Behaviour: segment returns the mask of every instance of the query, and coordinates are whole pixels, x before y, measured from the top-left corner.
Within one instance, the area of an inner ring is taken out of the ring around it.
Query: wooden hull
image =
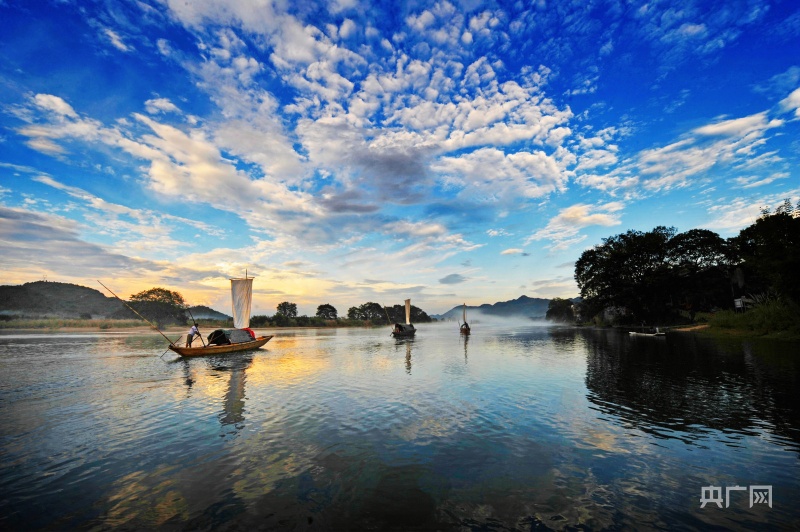
[[[666,333],[662,332],[654,333],[650,333],[634,332],[632,331],[628,333],[631,336],[636,336],[657,337],[662,337],[666,335]]]
[[[416,331],[411,330],[413,331],[407,332],[393,332],[390,334],[396,338],[407,338],[414,337]]]
[[[196,356],[229,353],[250,350],[259,348],[267,343],[273,336],[261,336],[252,341],[225,345],[217,345],[202,347],[181,347],[174,345],[170,345],[169,349],[182,356]]]

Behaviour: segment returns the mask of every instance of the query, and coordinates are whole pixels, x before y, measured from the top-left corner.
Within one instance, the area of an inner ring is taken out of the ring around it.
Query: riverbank
[[[800,333],[794,330],[761,331],[746,329],[728,328],[711,325],[707,323],[670,328],[671,331],[682,332],[690,332],[700,334],[705,336],[720,337],[755,338],[794,341],[800,341]]]
[[[0,321],[0,333],[43,332],[85,333],[90,332],[124,333],[139,334],[152,332],[157,333],[156,329],[139,320],[91,320],[69,319],[26,319],[22,320]],[[255,330],[287,330],[321,328],[386,327],[387,325],[375,325],[370,322],[363,322],[352,320],[341,320],[337,322],[330,320],[324,324],[309,326],[266,327],[250,326]],[[159,329],[162,333],[172,336],[179,334],[184,334],[188,331],[189,325],[170,325]],[[232,328],[231,324],[208,323],[198,320],[201,333],[206,333],[219,328]]]

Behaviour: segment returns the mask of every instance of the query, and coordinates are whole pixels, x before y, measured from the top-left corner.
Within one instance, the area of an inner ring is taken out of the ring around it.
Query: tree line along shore
[[[734,237],[724,239],[710,230],[694,229],[678,234],[675,228],[660,226],[646,232],[632,230],[603,239],[601,243],[583,252],[575,264],[575,279],[580,292],[580,298],[568,299],[556,298],[549,301],[546,317],[550,321],[573,325],[634,327],[649,326],[676,327],[707,326],[711,330],[800,339],[800,234],[800,203],[795,207],[787,200],[773,212],[763,208],[759,218]],[[296,303],[286,301],[277,305],[274,315],[251,315],[251,327],[274,327],[377,326],[406,321],[403,305],[386,307],[371,301],[349,308],[344,317],[329,303],[319,305],[314,316],[298,316]],[[204,327],[232,327],[232,319],[207,307],[189,307],[180,293],[162,288],[153,288],[131,296],[126,303],[160,327],[185,326],[194,320]],[[88,312],[81,313],[80,319],[57,317],[34,317],[0,308],[0,329],[44,329],[89,328],[104,330],[141,327],[146,323],[122,305],[110,315],[98,320]],[[28,285],[20,287],[3,286],[2,299],[7,303],[32,300],[45,307],[55,303],[23,293]],[[63,285],[65,290],[83,289],[98,293],[87,299],[81,295],[82,308],[103,308],[99,298],[111,300],[93,289],[60,283],[44,283]],[[436,321],[418,307],[411,306],[411,322],[418,323]],[[194,316],[201,311],[218,316]],[[39,289],[42,282],[28,283]]]
[[[551,301],[548,317],[555,320],[595,325],[642,326],[681,326],[707,324],[711,330],[738,331],[751,334],[800,339],[800,245],[800,202],[795,208],[788,199],[773,212],[765,208],[758,219],[733,237],[724,239],[709,229],[693,229],[679,234],[674,227],[659,226],[650,231],[630,231],[603,239],[601,243],[583,252],[575,265],[575,279],[582,299],[577,303],[558,299]]]
[[[119,308],[115,308],[109,317],[94,318],[90,312],[82,312],[79,318],[52,316],[25,316],[25,312],[13,313],[6,311],[0,316],[0,329],[67,329],[71,328],[107,330],[137,328],[151,324],[161,329],[185,327],[194,322],[207,328],[233,327],[233,319],[206,307],[188,306],[183,296],[177,291],[157,287],[134,294]],[[274,315],[257,314],[250,317],[250,326],[258,328],[283,327],[337,327],[386,325],[405,320],[405,307],[398,304],[388,307],[372,302],[368,302],[349,308],[346,317],[340,317],[337,309],[329,303],[319,305],[314,316],[298,315],[297,304],[287,301],[277,305]],[[426,323],[434,321],[424,310],[411,305],[411,320],[415,323]],[[108,312],[104,307],[96,304],[95,309]],[[93,291],[85,287],[68,286]],[[217,317],[208,317],[209,311]],[[65,283],[47,283],[61,285]]]

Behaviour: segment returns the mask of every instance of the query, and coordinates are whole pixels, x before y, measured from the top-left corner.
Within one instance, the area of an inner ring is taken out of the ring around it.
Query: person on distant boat
[[[196,323],[195,322],[187,334],[186,345],[186,347],[191,347],[193,339],[195,335],[199,336],[200,334]]]

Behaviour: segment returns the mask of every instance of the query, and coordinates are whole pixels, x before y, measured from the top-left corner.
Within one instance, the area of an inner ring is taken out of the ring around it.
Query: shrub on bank
[[[776,300],[770,300],[744,312],[738,312],[731,310],[720,311],[713,314],[698,315],[698,321],[707,321],[711,328],[743,330],[752,332],[760,335],[781,332],[785,332],[792,335],[800,335],[800,306],[790,301]]]

